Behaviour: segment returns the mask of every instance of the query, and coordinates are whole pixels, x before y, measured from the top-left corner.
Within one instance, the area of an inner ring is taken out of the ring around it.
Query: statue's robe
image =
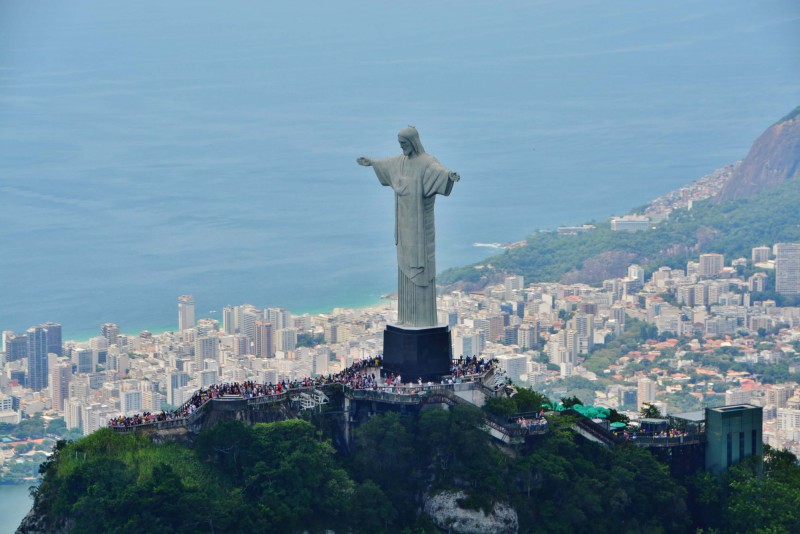
[[[403,156],[372,160],[372,165],[381,184],[392,188],[395,193],[395,237],[397,249],[398,273],[398,324],[415,327],[437,326],[435,272],[435,243],[434,206],[436,195],[449,195],[454,182],[449,178],[450,171],[444,167],[432,156],[424,152],[411,157]]]

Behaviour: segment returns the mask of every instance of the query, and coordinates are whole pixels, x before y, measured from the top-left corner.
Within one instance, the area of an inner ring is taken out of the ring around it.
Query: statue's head
[[[419,135],[415,127],[411,126],[407,126],[398,132],[398,140],[405,156],[409,156],[416,154],[421,154],[425,152],[419,138]]]

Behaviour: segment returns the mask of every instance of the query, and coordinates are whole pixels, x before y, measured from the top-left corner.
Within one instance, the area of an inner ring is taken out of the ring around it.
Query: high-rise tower
[[[40,325],[47,330],[47,353],[52,353],[61,356],[63,355],[62,342],[62,324],[51,322],[47,322]]]
[[[223,309],[223,331],[228,334],[233,334],[237,333],[236,314],[236,310],[234,306],[225,306]]]
[[[770,247],[764,246],[759,246],[751,249],[751,258],[753,263],[759,263],[768,261],[770,259],[771,251]]]
[[[699,273],[701,277],[712,277],[720,274],[724,266],[724,257],[722,254],[714,253],[708,253],[706,254],[701,254],[699,258]]]
[[[776,284],[775,291],[783,295],[796,295],[800,294],[800,243],[779,243],[775,245],[776,257],[775,267],[776,275]]]
[[[189,383],[189,377],[187,373],[180,371],[175,371],[168,374],[167,391],[167,403],[173,406],[178,406],[184,402],[181,393],[181,388],[184,388]]]
[[[637,396],[637,402],[640,409],[645,403],[651,404],[655,402],[657,390],[656,389],[656,383],[648,378],[642,378],[638,381]]]
[[[28,366],[27,387],[34,391],[40,391],[46,388],[48,384],[48,368],[47,329],[42,325],[32,327],[27,330]]]
[[[108,340],[108,345],[118,345],[118,337],[120,332],[118,324],[110,323],[106,323],[101,326],[101,335]]]
[[[275,341],[274,337],[275,331],[272,323],[267,321],[259,320],[255,322],[255,355],[261,358],[270,358],[275,356]]]
[[[218,359],[219,355],[219,338],[215,336],[208,336],[206,337],[197,337],[195,340],[195,361],[198,370],[203,370],[205,359]]]
[[[246,335],[251,341],[255,341],[255,322],[263,319],[262,311],[249,305],[239,306],[239,316],[237,320],[238,328],[239,333]]]
[[[27,357],[27,334],[19,334],[7,333],[5,340],[6,361],[9,362],[19,360]]]
[[[187,329],[195,327],[195,303],[192,295],[181,295],[178,299],[178,321],[179,331],[182,332]]]
[[[60,363],[52,369],[50,379],[51,401],[53,410],[64,411],[64,402],[68,397],[69,384],[72,378],[72,364],[68,363]]]

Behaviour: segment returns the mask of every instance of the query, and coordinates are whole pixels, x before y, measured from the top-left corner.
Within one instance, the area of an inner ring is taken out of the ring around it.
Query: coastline
[[[645,204],[644,213],[653,217],[657,212],[666,213],[666,218],[673,209],[685,209],[688,201],[699,201],[714,197],[731,176],[731,172],[741,164],[741,159],[713,170],[677,189],[670,191],[651,200]],[[378,309],[386,306],[386,294],[378,298],[356,299],[356,303],[297,311],[289,310],[293,315],[318,315],[331,314],[335,310],[357,310]],[[120,333],[131,336],[136,336],[145,329],[155,335],[177,331],[177,323],[170,325],[152,328],[144,327],[127,328]],[[525,246],[526,240],[513,242],[501,243],[473,243],[474,247],[493,249],[499,251]],[[84,333],[73,337],[65,338],[65,342],[86,343],[92,338],[99,335],[99,329],[95,335]],[[198,318],[213,318],[221,321],[221,308],[214,313],[197,315]],[[634,214],[636,209],[632,208],[627,214]],[[491,255],[483,259],[490,259]],[[536,232],[545,230],[532,230]]]
[[[388,302],[391,299],[379,297],[377,300],[372,298],[365,302],[347,306],[339,306],[327,307],[318,311],[304,311],[296,312],[292,310],[287,310],[294,315],[319,315],[332,314],[336,310],[374,310],[385,309],[389,306]],[[141,328],[130,328],[120,332],[120,334],[137,337],[142,331],[148,331],[154,335],[160,335],[169,332],[176,332],[178,328],[177,323],[173,325],[150,328],[145,327]],[[65,337],[64,343],[88,343],[92,338],[100,335],[98,328],[97,334],[92,335],[85,333],[75,336]],[[199,315],[198,318],[212,318],[221,320],[221,311],[217,311],[216,313]]]

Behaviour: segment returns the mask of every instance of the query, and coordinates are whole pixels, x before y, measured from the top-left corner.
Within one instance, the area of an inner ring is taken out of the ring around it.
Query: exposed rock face
[[[67,534],[71,529],[73,525],[68,521],[62,521],[56,527],[48,526],[45,516],[37,511],[36,504],[23,519],[16,531],[16,534]]]
[[[621,277],[625,276],[628,266],[636,259],[636,255],[628,252],[614,250],[601,253],[585,260],[580,270],[573,270],[565,274],[561,279],[561,283],[566,284],[582,283],[591,284],[599,283],[607,279]]]
[[[749,153],[716,197],[717,203],[753,195],[761,191],[775,187],[792,177],[800,175],[800,106],[791,113],[765,131],[754,143]]]
[[[489,285],[502,283],[506,272],[495,271],[490,268],[485,270],[479,280],[471,282],[466,280],[459,280],[452,284],[443,287],[443,291],[447,292],[458,291],[462,291],[467,293],[477,291],[481,291]]]
[[[465,492],[443,492],[426,498],[424,505],[424,510],[438,527],[446,531],[461,534],[516,534],[518,530],[518,517],[516,511],[508,505],[496,503],[491,514],[487,516],[483,511],[468,510],[460,507],[458,501],[466,497]]]

